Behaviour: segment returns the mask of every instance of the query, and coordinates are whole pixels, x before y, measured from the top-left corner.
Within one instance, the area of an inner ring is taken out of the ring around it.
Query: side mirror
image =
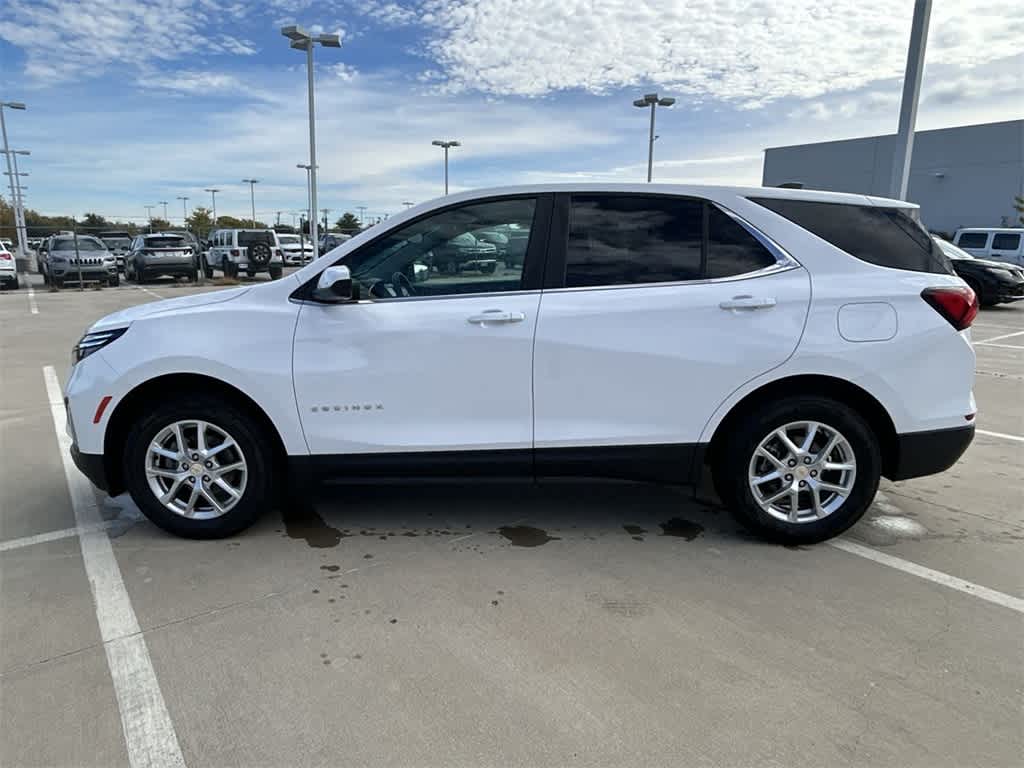
[[[327,268],[321,273],[312,295],[315,300],[325,303],[343,303],[353,300],[353,284],[349,268],[345,266],[333,266]]]

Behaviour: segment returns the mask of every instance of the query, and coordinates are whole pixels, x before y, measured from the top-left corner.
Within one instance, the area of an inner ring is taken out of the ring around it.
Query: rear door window
[[[993,235],[992,250],[1001,250],[1016,251],[1020,248],[1021,235],[1013,233],[997,233]]]
[[[782,216],[854,257],[866,262],[889,268],[941,274],[952,274],[953,270],[947,258],[922,226],[905,209],[781,198],[751,198],[752,201]]]
[[[566,257],[565,287],[586,287],[700,280],[702,272],[702,201],[682,198],[636,195],[574,195],[571,200],[569,236]]]
[[[968,248],[981,249],[986,247],[988,237],[988,233],[978,232],[961,233],[956,243],[960,248]]]

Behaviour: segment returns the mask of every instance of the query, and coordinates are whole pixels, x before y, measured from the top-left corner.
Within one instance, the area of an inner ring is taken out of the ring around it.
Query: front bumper
[[[77,265],[50,265],[50,277],[72,282],[79,280],[79,274],[82,280],[105,280],[117,276],[118,272],[116,263],[105,266],[89,265],[82,265],[80,272]]]
[[[996,303],[1007,303],[1017,301],[1024,300],[1024,281],[1015,284],[1011,284],[1000,282],[992,292],[992,300]]]
[[[109,491],[105,465],[105,459],[103,455],[82,453],[78,448],[77,444],[73,443],[70,450],[71,456],[76,466],[95,486],[104,491]]]
[[[891,480],[903,480],[940,473],[950,468],[964,453],[974,438],[976,427],[972,424],[968,426],[901,434],[897,436],[896,450],[892,468],[885,475]]]

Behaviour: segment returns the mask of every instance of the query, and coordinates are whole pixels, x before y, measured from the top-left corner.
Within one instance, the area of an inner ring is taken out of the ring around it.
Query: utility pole
[[[359,217],[359,222],[361,227],[364,225],[365,213],[368,207],[364,206],[357,206],[357,210],[360,212]]]
[[[175,199],[181,200],[183,205],[183,225],[188,232],[189,230],[189,226],[187,220],[188,215],[187,210],[187,202],[190,198],[186,196],[179,196]]]
[[[282,211],[276,211],[276,222],[275,226],[280,226],[280,219]]]
[[[242,182],[250,184],[252,226],[255,230],[256,226],[254,198],[254,187],[256,183],[260,183],[258,179],[243,179]]]
[[[451,140],[434,140],[431,144],[442,148],[444,153],[444,194],[448,195],[449,186],[448,179],[448,164],[449,148],[462,146],[459,141]]]
[[[19,213],[20,206],[18,202],[20,198],[16,187],[18,183],[12,168],[12,156],[9,148],[3,112],[4,108],[25,111],[26,105],[20,102],[0,102],[0,134],[2,134],[3,150],[6,159],[7,171],[11,185],[12,203],[15,213],[15,225],[18,257],[23,259],[27,257],[26,246],[22,235],[23,223],[19,227],[19,221],[23,221],[23,212]]]
[[[402,205],[406,207],[407,209],[415,205],[415,203],[411,201],[403,201]]]
[[[914,10],[902,96],[898,131],[893,155],[892,178],[890,189],[890,197],[902,200],[906,199],[908,189],[917,111],[921,86],[932,1],[928,0],[915,0]]]
[[[168,201],[157,201],[163,208],[163,220],[169,223],[169,218],[167,209]]]
[[[328,214],[331,209],[325,208],[320,209],[323,215],[324,229],[325,233],[329,230],[328,221]]]
[[[145,205],[147,212],[147,217],[149,225],[149,233],[152,234],[153,232],[152,217],[152,209],[156,206],[152,205]]]

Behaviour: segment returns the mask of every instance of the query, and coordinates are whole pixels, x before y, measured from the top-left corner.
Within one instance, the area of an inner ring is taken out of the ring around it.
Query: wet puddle
[[[498,533],[510,542],[513,546],[528,547],[535,547],[543,545],[552,540],[559,540],[559,537],[553,537],[548,535],[546,531],[536,528],[528,526],[503,526],[498,529]]]
[[[692,541],[703,533],[705,527],[694,522],[677,517],[659,524],[665,536],[681,537],[688,541]]]
[[[322,517],[318,514],[311,504],[300,504],[290,508],[282,509],[282,518],[287,536],[294,539],[304,539],[311,548],[329,548],[337,546],[343,538],[347,535],[326,523]]]

